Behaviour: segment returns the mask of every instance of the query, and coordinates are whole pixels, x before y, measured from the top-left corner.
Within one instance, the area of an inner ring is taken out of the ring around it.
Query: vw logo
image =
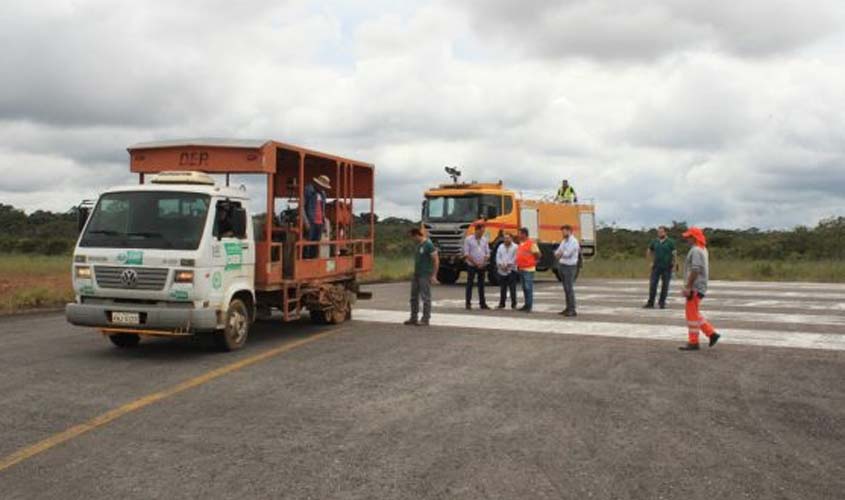
[[[137,285],[138,277],[137,272],[133,269],[125,269],[121,274],[120,278],[123,285],[127,288],[133,288]]]

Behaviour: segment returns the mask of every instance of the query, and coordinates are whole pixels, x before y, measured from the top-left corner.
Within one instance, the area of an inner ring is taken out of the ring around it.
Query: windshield
[[[80,242],[81,247],[106,247],[191,250],[198,248],[205,225],[210,199],[207,195],[190,193],[141,191],[143,192],[123,192],[106,194],[101,197],[93,213]]]
[[[438,197],[427,197],[425,219],[429,221],[456,222],[471,222],[481,218],[492,219],[502,214],[502,197],[495,195],[470,195],[466,196]]]

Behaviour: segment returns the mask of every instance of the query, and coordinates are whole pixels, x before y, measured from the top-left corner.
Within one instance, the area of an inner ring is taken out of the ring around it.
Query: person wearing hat
[[[704,233],[700,228],[692,227],[682,234],[690,246],[685,262],[685,283],[682,293],[686,300],[686,307],[685,311],[688,328],[688,343],[679,349],[683,351],[692,351],[699,350],[699,333],[703,331],[705,335],[709,340],[709,346],[713,347],[721,338],[712,325],[702,315],[700,311],[700,305],[707,292],[709,273],[709,257]]]
[[[304,189],[304,199],[305,214],[304,225],[306,236],[308,241],[319,241],[321,240],[326,214],[326,191],[331,189],[330,179],[325,175],[321,175],[313,178],[312,182],[307,184]],[[317,256],[318,246],[306,246],[303,253],[304,258],[313,258]]]

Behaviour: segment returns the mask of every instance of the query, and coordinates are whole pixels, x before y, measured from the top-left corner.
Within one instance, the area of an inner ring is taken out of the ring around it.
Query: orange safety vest
[[[519,244],[517,249],[516,262],[518,269],[526,269],[535,268],[537,263],[537,258],[531,251],[534,244],[533,240],[529,239]]]

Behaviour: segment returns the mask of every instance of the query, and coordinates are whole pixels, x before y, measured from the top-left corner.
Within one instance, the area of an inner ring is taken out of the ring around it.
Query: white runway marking
[[[745,288],[764,289],[780,288],[785,289],[818,290],[840,290],[845,294],[845,284],[839,283],[796,282],[763,282],[733,281],[715,280],[708,283],[715,289]],[[602,280],[600,283],[604,285],[639,285],[647,288],[649,284],[648,280]],[[673,283],[680,278],[676,275],[673,279]]]
[[[845,315],[823,315],[801,314],[767,313],[744,311],[709,310],[705,308],[704,313],[707,318],[714,320],[752,321],[760,322],[798,324],[807,324],[829,326],[845,326]],[[683,311],[680,307],[667,310],[646,310],[639,307],[614,307],[585,304],[582,302],[578,309],[579,313],[634,317],[646,319],[659,318],[676,318],[679,322],[683,321]],[[540,312],[559,312],[563,307],[563,297],[559,303],[535,302],[534,310]],[[446,299],[433,301],[433,306],[437,307],[461,309],[464,305],[464,299]]]
[[[705,308],[728,306],[737,307],[749,307],[779,309],[794,308],[817,311],[845,311],[845,302],[820,302],[764,299],[758,300],[720,298],[711,295],[704,300]],[[578,302],[583,304],[587,301],[603,301],[620,302],[643,305],[648,294],[633,295],[598,293],[581,293],[581,288],[576,287],[576,295]],[[563,291],[555,289],[552,291],[535,291],[535,298],[553,297],[563,301]],[[672,293],[668,298],[669,304],[682,306],[685,300],[676,293]]]
[[[681,344],[686,340],[686,330],[682,327],[669,327],[662,325],[624,324],[616,323],[580,321],[576,319],[535,319],[527,317],[514,318],[497,316],[493,322],[479,314],[435,314],[432,318],[432,325],[446,327],[521,332],[532,332],[565,335],[578,335],[670,341]],[[845,347],[845,335],[804,332],[781,332],[741,329],[730,329],[719,343],[759,346],[844,351]],[[401,327],[401,323],[409,316],[406,311],[358,309],[354,313],[356,321],[396,324]]]
[[[770,289],[748,290],[733,290],[714,287],[708,291],[708,297],[734,296],[741,297],[755,297],[775,299],[805,299],[830,300],[845,299],[845,292],[833,292],[789,291]],[[576,284],[576,291],[582,291],[588,293],[627,294],[637,294],[648,295],[648,284],[642,287],[585,285]],[[559,285],[554,287],[540,287],[541,293],[563,289]],[[673,285],[669,291],[673,294],[680,294],[680,288]]]

